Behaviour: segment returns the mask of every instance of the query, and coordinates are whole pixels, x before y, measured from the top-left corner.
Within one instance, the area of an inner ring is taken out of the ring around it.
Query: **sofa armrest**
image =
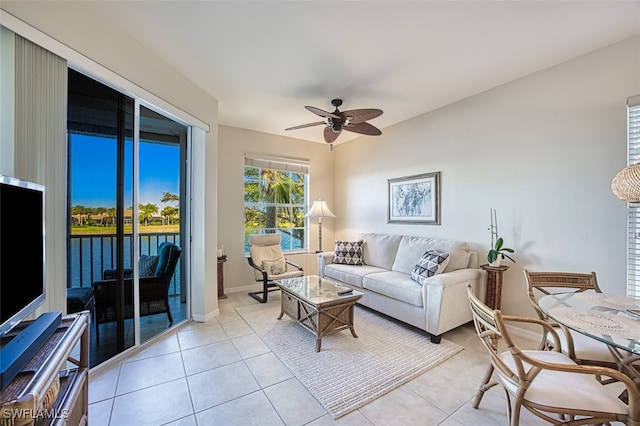
[[[466,269],[461,269],[454,271],[443,273],[427,278],[424,282],[423,287],[428,286],[437,286],[446,287],[458,284],[470,282],[475,283],[479,283],[483,282],[484,272],[482,269],[468,268]],[[474,287],[476,291],[478,290]]]
[[[332,251],[328,252],[321,252],[317,253],[318,271],[318,275],[322,278],[324,278],[324,269],[325,265],[333,263],[334,255],[335,253]]]
[[[423,301],[426,311],[426,330],[430,333],[437,335],[472,320],[468,303],[467,284],[471,284],[473,291],[482,301],[485,296],[484,292],[485,282],[485,271],[481,269],[467,268],[436,275],[425,280],[422,287]]]

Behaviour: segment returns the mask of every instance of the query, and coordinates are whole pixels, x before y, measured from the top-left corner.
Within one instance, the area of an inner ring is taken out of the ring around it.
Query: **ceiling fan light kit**
[[[330,102],[336,109],[332,112],[328,112],[316,107],[310,106],[304,106],[307,110],[326,119],[323,121],[311,123],[291,127],[284,130],[293,130],[320,125],[325,125],[324,134],[324,138],[326,142],[332,144],[337,138],[343,130],[366,135],[375,136],[383,134],[378,128],[366,122],[381,115],[383,111],[379,109],[358,109],[341,112],[338,108],[342,105],[342,99],[334,99]]]

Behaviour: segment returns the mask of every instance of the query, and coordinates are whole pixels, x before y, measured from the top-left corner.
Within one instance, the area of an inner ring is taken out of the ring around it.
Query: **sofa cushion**
[[[362,240],[356,241],[344,241],[336,240],[335,243],[334,256],[333,263],[335,264],[358,265],[363,265],[362,256],[362,250],[363,242]]]
[[[391,268],[396,257],[396,253],[402,237],[399,235],[384,234],[368,233],[362,233],[358,235],[358,239],[364,241],[363,252],[363,260],[364,264],[375,266],[389,270]]]
[[[363,276],[363,288],[400,301],[421,307],[423,304],[422,287],[411,279],[410,275],[405,274],[393,271],[388,271],[370,274]]]
[[[449,261],[443,272],[448,272],[469,267],[470,249],[468,244],[464,242],[449,240],[444,240],[411,236],[403,236],[399,244],[396,257],[390,269],[410,275],[418,261],[427,250],[431,249],[441,253],[445,252],[449,253]]]
[[[324,274],[326,278],[333,279],[357,287],[362,288],[363,277],[369,274],[386,271],[385,269],[380,268],[368,265],[357,266],[337,264],[327,264],[324,268]]]
[[[449,253],[439,253],[434,250],[428,250],[418,261],[411,274],[411,279],[422,285],[426,279],[439,273],[441,273],[449,262]]]

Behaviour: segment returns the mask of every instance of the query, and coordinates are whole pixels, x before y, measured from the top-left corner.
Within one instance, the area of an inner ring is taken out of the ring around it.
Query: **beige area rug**
[[[315,352],[315,336],[285,315],[281,321],[276,320],[280,310],[280,300],[275,298],[265,305],[254,305],[236,308],[238,312],[278,357],[335,419],[359,408],[429,370],[462,350],[461,346],[443,339],[440,344],[432,344],[427,334],[417,329],[403,325],[359,306],[355,308],[355,330],[359,338],[354,338],[348,330],[324,337],[320,354]]]

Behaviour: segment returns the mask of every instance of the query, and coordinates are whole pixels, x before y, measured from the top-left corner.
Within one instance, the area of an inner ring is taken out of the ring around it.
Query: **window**
[[[244,210],[245,214],[244,233],[244,250],[246,254],[249,250],[249,236],[255,234],[278,233],[282,235],[281,247],[283,251],[302,250],[306,248],[306,226],[305,217],[308,186],[308,178],[309,166],[307,161],[296,160],[252,155],[246,155],[245,159],[244,180]]]
[[[627,203],[628,207],[628,232],[627,237],[628,243],[627,256],[628,254],[627,269],[628,269],[627,290],[628,296],[640,298],[640,203]],[[628,99],[628,165],[640,163],[640,95]]]

